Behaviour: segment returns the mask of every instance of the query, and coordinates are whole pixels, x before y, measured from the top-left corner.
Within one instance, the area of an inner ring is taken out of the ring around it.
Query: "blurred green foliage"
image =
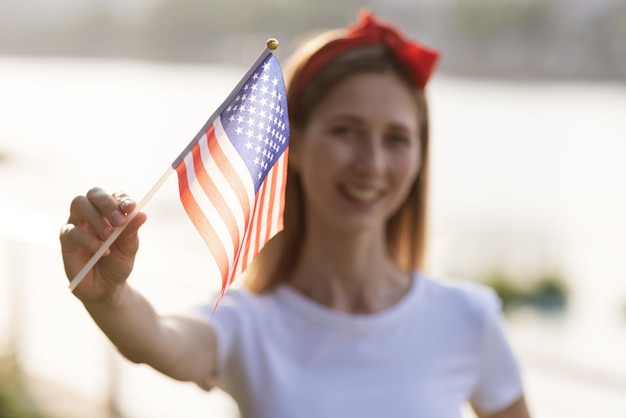
[[[38,413],[28,398],[26,391],[21,383],[19,370],[14,360],[7,357],[0,357],[0,418],[44,418],[44,416]]]
[[[514,33],[522,36],[526,31],[541,30],[548,24],[547,20],[550,15],[550,3],[545,1],[503,2],[499,0],[475,0],[467,2],[460,2],[454,17],[454,21],[459,28],[469,35],[484,41],[488,40],[496,33],[502,35],[509,33]]]
[[[527,280],[522,280],[515,278],[501,270],[496,270],[485,278],[483,283],[495,290],[502,301],[504,311],[509,311],[516,307],[529,306],[544,312],[559,312],[566,309],[569,294],[569,290],[565,281],[558,274],[545,274],[533,279]]]

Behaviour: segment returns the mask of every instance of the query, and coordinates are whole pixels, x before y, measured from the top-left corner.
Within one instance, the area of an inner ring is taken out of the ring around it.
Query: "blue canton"
[[[265,177],[288,146],[289,127],[285,87],[281,69],[277,59],[270,53],[245,83],[243,87],[232,101],[220,115],[223,127],[228,136],[246,164],[254,184],[256,194]]]

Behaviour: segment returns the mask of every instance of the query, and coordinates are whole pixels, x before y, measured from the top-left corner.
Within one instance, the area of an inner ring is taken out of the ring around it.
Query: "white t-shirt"
[[[495,412],[509,405],[522,395],[522,386],[517,364],[505,336],[499,301],[494,292],[485,287],[463,282],[443,283],[415,274],[411,290],[399,303],[382,312],[368,315],[352,315],[331,310],[307,298],[285,284],[268,294],[256,295],[242,289],[229,289],[212,318],[213,305],[209,305],[201,312],[214,326],[218,339],[218,386],[230,394],[239,406],[242,417],[269,418],[390,417],[459,418],[461,406],[470,401],[485,412]]]

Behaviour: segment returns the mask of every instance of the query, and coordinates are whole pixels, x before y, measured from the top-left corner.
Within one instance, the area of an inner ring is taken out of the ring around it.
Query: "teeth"
[[[366,201],[370,201],[376,198],[379,194],[374,190],[370,189],[366,189],[351,187],[346,187],[345,189],[348,195],[352,198],[357,200]]]

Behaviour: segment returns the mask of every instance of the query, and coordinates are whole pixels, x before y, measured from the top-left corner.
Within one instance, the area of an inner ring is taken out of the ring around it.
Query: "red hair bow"
[[[347,32],[345,36],[329,42],[312,55],[300,72],[293,86],[292,96],[296,98],[302,89],[318,71],[334,59],[346,51],[355,48],[376,45],[384,45],[389,48],[406,68],[417,86],[424,89],[433,71],[439,56],[439,51],[425,47],[420,44],[405,37],[397,28],[390,24],[379,20],[369,11],[362,11],[359,15],[359,21],[354,25],[347,28]]]

